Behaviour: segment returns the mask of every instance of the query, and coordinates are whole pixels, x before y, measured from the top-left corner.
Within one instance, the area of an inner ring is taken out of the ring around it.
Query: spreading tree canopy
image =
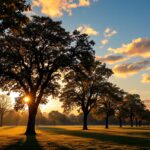
[[[112,74],[112,73],[111,69],[107,68],[106,65],[101,63],[101,62],[96,61],[92,63],[91,67],[87,69],[83,66],[80,63],[79,68],[80,69],[75,69],[68,72],[65,76],[64,82],[66,83],[63,89],[62,88],[62,93],[60,96],[60,101],[64,102],[63,103],[63,106],[65,111],[69,111],[76,107],[83,111],[83,129],[86,130],[87,130],[87,119],[88,115],[92,109],[96,106],[97,101],[101,95],[104,91],[103,88],[107,80]]]
[[[28,102],[29,110],[29,117],[27,129],[25,134],[35,134],[35,128],[34,130],[35,122],[35,118],[37,111],[37,109],[40,103],[45,103],[48,96],[51,95],[56,96],[59,92],[59,85],[57,81],[59,80],[61,72],[69,69],[70,68],[77,68],[78,64],[82,64],[85,68],[89,67],[94,58],[94,52],[92,48],[94,42],[89,40],[88,36],[84,34],[80,34],[79,32],[75,31],[72,33],[66,32],[64,28],[60,26],[62,22],[54,21],[47,17],[39,17],[35,16],[25,27],[23,27],[21,35],[15,36],[12,32],[0,37],[0,45],[1,49],[0,54],[0,84],[3,90],[11,90],[15,92],[19,92],[21,97],[27,96],[30,97],[30,101]],[[18,105],[17,109],[21,105]],[[20,101],[18,104],[22,102]]]
[[[95,113],[96,115],[103,114],[105,118],[105,127],[108,128],[109,124],[109,117],[112,116],[117,108],[117,106],[121,104],[123,100],[125,92],[121,89],[115,85],[109,82],[106,82],[102,89],[103,90],[103,94],[99,97],[95,111]]]

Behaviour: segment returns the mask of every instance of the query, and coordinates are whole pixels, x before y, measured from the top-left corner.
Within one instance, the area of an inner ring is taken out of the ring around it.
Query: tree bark
[[[83,130],[88,130],[87,123],[88,113],[84,113],[83,120]]]
[[[122,126],[122,119],[123,118],[119,117],[119,121],[120,129]]]
[[[110,115],[106,114],[105,123],[105,128],[108,129],[109,128],[109,124],[108,126],[109,122],[109,116]]]
[[[35,129],[35,122],[37,111],[38,106],[36,105],[31,105],[33,106],[29,106],[29,110],[28,121],[26,130],[25,134],[28,135],[35,135],[36,134]]]

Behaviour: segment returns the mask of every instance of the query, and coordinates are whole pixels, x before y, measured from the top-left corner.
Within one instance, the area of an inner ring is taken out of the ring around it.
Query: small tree
[[[92,66],[88,69],[87,69],[81,65],[79,65],[79,70],[72,70],[68,72],[65,76],[64,82],[66,83],[65,87],[62,89],[62,93],[60,96],[60,101],[64,103],[63,104],[64,111],[69,111],[77,107],[78,108],[83,112],[83,130],[87,130],[88,129],[87,124],[87,119],[90,112],[96,105],[98,98],[102,93],[103,89],[103,87],[108,78],[112,75],[112,71],[110,69],[106,68],[106,65],[101,63],[97,61],[95,61]]]
[[[124,106],[125,104],[123,100],[122,102],[118,103],[116,107],[115,115],[116,117],[119,121],[119,126],[122,127],[123,125],[123,120],[124,122],[126,117],[127,118],[126,110]]]
[[[99,98],[98,103],[97,101],[96,114],[98,115],[102,113],[104,114],[105,118],[105,128],[109,128],[109,117],[113,115],[114,115],[115,112],[117,108],[117,105],[121,103],[123,99],[124,93],[125,92],[118,87],[109,82],[107,82],[103,88],[103,93]]]
[[[30,100],[28,101],[29,113],[28,123],[27,125],[26,134],[35,134],[35,120],[39,104],[47,102],[47,97],[51,95],[57,96],[59,92],[59,85],[58,81],[60,77],[60,73],[66,68],[76,67],[79,63],[86,67],[88,67],[93,59],[94,52],[92,48],[93,42],[89,40],[87,35],[80,34],[79,32],[75,31],[72,33],[66,32],[64,28],[61,27],[61,22],[54,21],[47,17],[33,17],[32,21],[24,27],[20,35],[16,36],[12,33],[9,33],[5,36],[0,36],[0,45],[1,49],[0,54],[0,84],[3,90],[11,90],[15,92],[19,92],[21,97],[28,96]],[[18,102],[15,108],[18,109],[23,106],[18,103],[22,103],[24,99],[23,99]]]
[[[11,106],[11,104],[10,97],[4,94],[0,94],[0,125],[2,128],[3,124],[3,120],[4,116],[6,113],[7,112],[10,110]]]
[[[138,111],[141,111],[139,109],[143,104],[141,102],[140,96],[137,94],[127,94],[124,99],[125,103],[125,105],[124,105],[126,109],[127,114],[128,112],[128,116],[130,119],[130,124],[132,128],[134,124],[133,123],[134,120]]]

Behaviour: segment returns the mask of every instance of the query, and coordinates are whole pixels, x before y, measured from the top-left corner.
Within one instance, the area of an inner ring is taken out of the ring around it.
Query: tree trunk
[[[130,124],[132,128],[133,126],[133,115],[131,113],[130,118]]]
[[[138,120],[139,119],[135,118],[136,128],[138,125]]]
[[[84,113],[83,120],[83,130],[88,130],[87,123],[88,113]]]
[[[120,129],[122,126],[122,119],[123,118],[119,117],[119,121]]]
[[[2,128],[3,124],[3,113],[1,113],[0,120],[0,125]]]
[[[142,124],[142,120],[139,120],[139,128]]]
[[[106,114],[105,123],[105,128],[108,129],[109,128],[108,123],[109,125],[109,118],[108,114]]]
[[[31,105],[33,106],[29,106],[29,110],[28,121],[26,130],[25,134],[28,135],[35,135],[36,134],[35,129],[35,122],[37,111],[38,106],[36,105]]]

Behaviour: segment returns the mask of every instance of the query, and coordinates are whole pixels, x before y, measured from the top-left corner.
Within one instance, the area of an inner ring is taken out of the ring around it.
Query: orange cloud
[[[113,72],[114,72],[116,76],[123,78],[125,78],[129,76],[131,76],[138,73],[139,72],[143,70],[148,70],[149,68],[150,62],[149,60],[145,60],[143,61],[132,63],[127,63],[119,65],[117,65],[113,68]]]
[[[108,63],[111,64],[117,63],[128,59],[121,55],[105,55],[104,57],[96,56],[96,59],[102,62]]]
[[[82,33],[89,34],[87,35],[95,36],[99,34],[96,30],[88,25],[82,25],[80,26],[76,29]]]
[[[142,77],[142,81],[141,79],[142,83],[150,83],[150,74],[143,74]]]
[[[63,13],[66,12],[70,15],[72,15],[72,9],[74,9],[80,7],[86,7],[91,5],[91,2],[95,2],[95,0],[79,0],[78,4],[76,1],[77,0],[32,0],[32,5],[35,7],[40,7],[42,13],[51,17],[57,18],[63,16]]]
[[[138,38],[134,40],[131,43],[127,44],[123,44],[122,47],[114,49],[112,48],[107,49],[114,52],[114,53],[127,55],[128,56],[140,56],[146,58],[150,57],[150,39],[146,38]]]

